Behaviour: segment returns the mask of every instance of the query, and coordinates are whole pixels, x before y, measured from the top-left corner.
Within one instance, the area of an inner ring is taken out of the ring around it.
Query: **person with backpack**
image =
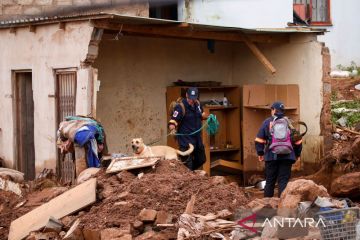
[[[186,98],[182,98],[178,99],[175,103],[170,106],[170,110],[171,118],[168,124],[169,130],[171,134],[176,136],[180,151],[184,151],[188,150],[190,142],[194,146],[194,150],[191,155],[187,156],[181,157],[182,162],[191,170],[196,170],[204,164],[206,160],[205,151],[201,135],[201,131],[195,132],[202,127],[202,120],[207,119],[200,105],[198,98],[198,88],[192,87],[187,89]],[[196,132],[195,134],[192,133]]]
[[[300,139],[295,142],[292,139],[291,133],[292,133],[290,120],[285,115],[285,105],[281,102],[277,101],[272,104],[271,109],[271,117],[267,118],[262,124],[255,140],[255,145],[259,161],[265,161],[265,173],[266,183],[264,191],[264,197],[273,197],[276,181],[278,181],[278,195],[279,197],[286,187],[291,176],[291,168],[293,163],[300,158],[302,147],[302,140]]]

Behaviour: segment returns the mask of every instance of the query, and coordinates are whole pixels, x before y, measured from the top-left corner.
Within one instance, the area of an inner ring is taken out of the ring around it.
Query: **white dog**
[[[131,143],[132,143],[132,148],[135,156],[147,157],[156,156],[164,157],[167,160],[178,159],[178,155],[184,156],[188,156],[189,155],[193,152],[194,148],[193,144],[189,144],[189,148],[188,150],[183,152],[181,151],[168,146],[155,146],[151,147],[145,145],[142,138],[134,138]]]

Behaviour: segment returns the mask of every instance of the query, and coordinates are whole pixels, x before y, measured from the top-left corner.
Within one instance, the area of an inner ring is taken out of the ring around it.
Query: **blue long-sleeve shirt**
[[[259,130],[255,140],[255,146],[257,153],[258,156],[264,156],[265,160],[265,161],[278,160],[287,160],[296,161],[296,158],[300,156],[301,155],[302,147],[302,141],[300,140],[294,143],[292,143],[293,149],[293,151],[289,154],[275,154],[271,151],[268,148],[271,143],[270,124],[274,119],[274,117],[268,117],[262,124]],[[278,114],[277,118],[282,118],[283,116]]]

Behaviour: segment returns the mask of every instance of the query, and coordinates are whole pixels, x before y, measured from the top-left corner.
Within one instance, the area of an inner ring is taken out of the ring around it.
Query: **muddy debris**
[[[179,217],[184,211],[191,196],[196,196],[196,201],[193,208],[194,213],[205,215],[209,213],[220,213],[229,215],[250,201],[245,195],[243,189],[234,183],[229,184],[221,179],[214,184],[214,178],[189,171],[185,166],[178,161],[163,160],[158,162],[155,168],[147,168],[139,170],[125,171],[115,174],[105,174],[105,168],[96,173],[97,183],[97,202],[60,220],[64,226],[58,236],[68,234],[75,221],[79,223],[76,227],[75,235],[82,231],[81,236],[109,236],[114,234],[121,239],[146,239],[150,236],[163,239],[176,239],[177,232],[176,223]],[[1,203],[6,203],[0,205],[3,209],[0,214],[1,227],[0,231],[1,239],[7,239],[10,223],[19,217],[68,190],[70,187],[59,187],[57,183],[53,184],[45,184],[42,180],[37,187],[32,187],[33,191],[20,198],[9,193],[0,192]],[[42,229],[38,231],[30,233],[34,236],[41,233]],[[141,172],[145,173],[140,179],[136,176]],[[25,201],[18,209],[14,206]]]

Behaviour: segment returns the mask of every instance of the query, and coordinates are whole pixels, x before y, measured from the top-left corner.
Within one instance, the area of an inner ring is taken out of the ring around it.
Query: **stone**
[[[211,177],[211,182],[213,185],[226,184],[227,182],[225,177],[221,176],[215,176]]]
[[[139,219],[144,222],[151,222],[155,221],[156,215],[157,215],[157,211],[150,209],[146,209],[144,208],[139,214]]]
[[[206,171],[202,170],[195,170],[194,173],[201,176],[206,176],[207,175]]]
[[[281,195],[279,204],[278,215],[286,217],[295,217],[296,215],[297,209],[299,202],[304,201],[314,201],[318,197],[329,197],[327,190],[324,186],[315,184],[312,180],[299,179],[292,182],[289,182],[286,188]]]
[[[216,214],[217,217],[223,219],[229,219],[233,217],[233,213],[228,210],[229,209],[223,209],[225,210],[218,211]]]
[[[26,15],[40,15],[42,12],[41,8],[37,7],[25,7],[23,13]]]
[[[133,224],[134,229],[139,230],[141,233],[144,228],[144,225],[142,221],[136,220],[135,220]]]
[[[128,204],[129,203],[125,201],[119,201],[121,202],[116,202],[115,201],[114,206],[123,206]]]
[[[249,203],[247,204],[247,208],[249,208],[251,209],[253,213],[255,213],[259,216],[261,216],[271,218],[277,214],[277,210],[279,202],[279,198],[274,197],[272,198],[267,198],[255,199]]]
[[[101,240],[106,240],[119,239],[117,238],[121,237],[126,234],[124,231],[118,228],[109,228],[102,230],[100,234],[101,238]]]
[[[114,190],[111,186],[107,185],[106,184],[102,192],[101,191],[101,195],[105,198],[107,198],[113,195],[114,191]]]
[[[92,168],[88,168],[81,172],[77,178],[77,184],[80,184],[88,180],[92,177],[99,172],[100,168],[96,168],[94,167]]]
[[[360,172],[352,172],[354,173],[349,173],[341,176],[337,178],[332,182],[330,190],[331,195],[337,197],[348,197],[350,196],[354,198],[360,197]]]
[[[120,199],[126,198],[129,194],[129,192],[127,191],[123,192],[118,195],[119,200]]]
[[[159,233],[157,233],[153,231],[149,231],[147,232],[146,232],[136,237],[135,240],[152,240],[154,239],[159,240],[163,240],[168,239],[165,236]]]

